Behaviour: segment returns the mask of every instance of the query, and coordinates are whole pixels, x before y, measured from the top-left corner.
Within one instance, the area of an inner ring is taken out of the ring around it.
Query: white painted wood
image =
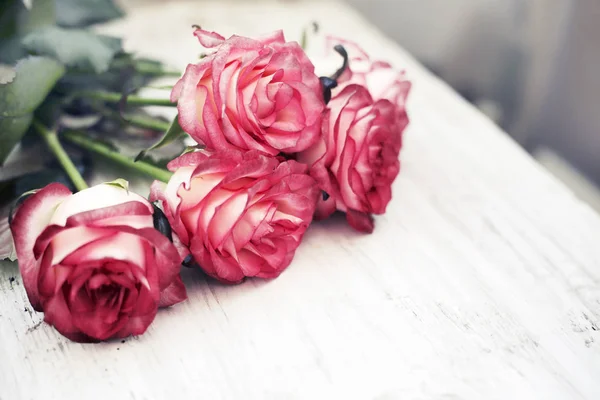
[[[129,19],[107,29],[127,35],[127,47],[180,64],[201,51],[189,35],[193,22],[226,33],[255,34],[282,26],[293,36],[311,20],[319,20],[325,30],[358,40],[373,54],[407,68],[415,83],[409,106],[412,119],[402,155],[403,170],[394,187],[394,198],[386,215],[378,218],[376,232],[368,237],[351,231],[341,219],[313,225],[290,268],[279,278],[270,282],[254,280],[232,287],[205,280],[196,270],[183,271],[190,298],[186,303],[160,312],[147,334],[121,342],[83,345],[69,342],[42,322],[42,315],[31,312],[15,264],[2,263],[0,270],[0,399],[161,399],[165,398],[256,399],[600,399],[600,217],[555,180],[482,115],[344,5],[332,3],[212,4],[166,2],[134,9]]]

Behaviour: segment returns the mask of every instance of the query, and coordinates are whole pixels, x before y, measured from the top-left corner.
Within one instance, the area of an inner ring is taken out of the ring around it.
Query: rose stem
[[[168,70],[163,68],[163,66],[156,66],[151,63],[147,63],[142,61],[134,62],[133,68],[137,72],[144,75],[161,76],[172,77],[181,77],[182,73],[178,71]],[[113,68],[121,68],[130,66],[128,60],[114,60],[111,66]]]
[[[89,187],[79,172],[67,153],[62,146],[55,131],[50,130],[35,119],[32,123],[33,128],[42,136],[48,147],[57,159],[77,190],[80,191]]]
[[[73,97],[82,97],[114,103],[120,103],[123,97],[122,93],[99,91],[82,91],[74,94]],[[178,103],[174,103],[167,99],[146,98],[133,95],[128,95],[126,105],[141,106],[163,106],[176,107]]]
[[[62,135],[67,141],[89,151],[102,156],[124,167],[138,171],[163,182],[168,182],[173,173],[142,161],[136,162],[130,158],[112,150],[107,146],[90,138],[83,133],[75,131],[65,131]]]
[[[106,117],[110,118],[114,120],[120,120],[134,126],[161,132],[166,132],[170,126],[169,122],[162,121],[154,118],[141,116],[131,115],[126,114],[122,116],[116,112],[105,109],[106,110],[99,110],[100,114]]]

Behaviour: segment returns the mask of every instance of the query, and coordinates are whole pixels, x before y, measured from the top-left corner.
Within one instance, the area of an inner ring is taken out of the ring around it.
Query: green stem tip
[[[100,155],[126,168],[140,172],[163,182],[168,182],[172,175],[171,172],[142,161],[135,162],[134,160],[113,150],[106,145],[97,141],[78,131],[65,131],[63,134],[64,139],[73,144],[90,152]]]
[[[111,103],[118,103],[122,100],[123,96],[121,93],[100,91],[82,91],[74,94],[74,97],[83,97],[91,99],[99,100]],[[161,106],[176,107],[178,103],[174,103],[167,99],[146,98],[134,95],[128,95],[126,105],[137,106]]]
[[[148,129],[160,132],[164,132],[168,130],[170,126],[170,123],[149,116],[125,114],[123,115],[109,109],[105,109],[99,108],[98,110],[100,114],[106,117],[123,123],[127,123],[133,126],[141,128]]]
[[[34,120],[32,123],[33,128],[41,135],[49,149],[54,155],[70,179],[77,190],[80,191],[89,187],[79,172],[69,156],[62,146],[55,131],[51,131],[38,121]]]

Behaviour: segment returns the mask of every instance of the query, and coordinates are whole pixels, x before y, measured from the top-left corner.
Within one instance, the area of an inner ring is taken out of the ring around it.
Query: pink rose
[[[264,38],[256,39],[234,36],[226,40],[218,34],[196,29],[195,34],[202,45],[216,50],[196,64],[189,64],[184,75],[174,87],[170,99],[178,102],[179,120],[181,127],[197,141],[212,150],[238,149],[243,150],[258,150],[272,155],[297,152],[306,149],[316,142],[320,134],[322,115],[324,108],[320,81],[314,73],[314,67],[297,42],[286,42],[280,30]]]
[[[73,194],[63,185],[54,182],[27,198],[17,211],[11,225],[23,282],[33,309],[44,312],[45,321],[55,327],[62,334],[74,341],[96,341],[142,334],[153,320],[159,307],[172,305],[186,299],[185,289],[179,275],[180,258],[173,244],[153,226],[153,206],[142,197],[113,184],[103,184]]]
[[[152,198],[161,199],[166,214],[175,232],[202,268],[207,274],[224,282],[237,283],[245,277],[273,278],[278,276],[290,263],[313,216],[319,191],[314,179],[308,175],[306,166],[293,161],[281,162],[276,158],[255,152],[221,152],[217,153],[196,152],[183,155],[169,164],[169,168],[174,174],[163,193],[158,182],[154,183]]]
[[[379,62],[368,66],[363,72],[357,73],[348,68],[339,79],[339,87],[332,91],[333,98],[328,104],[328,115],[324,118],[323,138],[309,149],[299,154],[297,160],[310,165],[310,173],[318,181],[320,186],[329,196],[321,199],[318,206],[316,218],[326,218],[336,210],[345,211],[349,224],[357,230],[371,233],[374,228],[372,214],[383,214],[392,196],[391,186],[400,170],[399,154],[402,144],[402,133],[408,123],[408,119],[405,108],[405,102],[411,84],[404,79],[402,74],[393,73],[388,64]],[[381,76],[373,82],[369,82],[373,73],[387,74],[390,79],[386,81]],[[361,52],[355,60],[369,61]],[[350,45],[345,41],[344,46]]]

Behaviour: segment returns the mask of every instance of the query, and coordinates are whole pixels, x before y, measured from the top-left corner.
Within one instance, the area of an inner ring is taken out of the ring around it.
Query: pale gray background
[[[383,30],[472,101],[476,103],[522,144],[539,156],[540,161],[558,169],[557,174],[562,175],[572,184],[578,185],[580,180],[563,169],[556,157],[548,157],[548,149],[564,158],[595,182],[600,183],[600,44],[600,1],[594,0],[347,0]]]

